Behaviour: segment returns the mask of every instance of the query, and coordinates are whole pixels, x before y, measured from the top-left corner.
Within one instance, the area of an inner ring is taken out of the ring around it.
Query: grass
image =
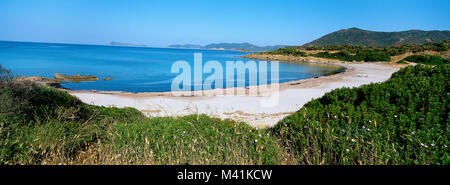
[[[181,117],[164,117],[148,118],[136,109],[102,107],[86,104],[65,92],[54,88],[13,81],[9,71],[0,68],[0,164],[439,164],[448,165],[450,161],[448,150],[448,120],[450,116],[448,104],[448,82],[450,69],[448,65],[429,67],[419,65],[405,68],[396,73],[386,82],[367,85],[357,88],[344,88],[335,90],[318,99],[311,101],[297,112],[283,120],[272,129],[255,129],[244,123],[213,118],[203,115],[192,115]]]

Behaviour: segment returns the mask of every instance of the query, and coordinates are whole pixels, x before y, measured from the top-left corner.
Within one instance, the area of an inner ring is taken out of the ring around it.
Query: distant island
[[[343,29],[326,35],[318,39],[304,45],[302,46],[308,47],[317,46],[336,45],[340,45],[345,44],[350,45],[369,46],[374,47],[397,46],[409,44],[415,45],[419,45],[429,43],[441,42],[446,40],[450,40],[450,31],[432,31],[412,30],[396,32],[382,32],[370,31],[357,28],[350,28],[348,29]]]
[[[275,50],[280,48],[287,47],[284,45],[264,46],[260,46],[254,45],[246,42],[244,43],[216,43],[210,44],[203,46],[202,45],[188,44],[182,45],[178,44],[174,45],[170,45],[167,47],[174,48],[179,48],[198,49],[205,49],[226,50],[247,51],[268,51]]]
[[[109,45],[114,46],[120,46],[135,47],[148,47],[145,45],[141,45],[128,43],[124,43],[113,41],[109,43],[111,44]]]

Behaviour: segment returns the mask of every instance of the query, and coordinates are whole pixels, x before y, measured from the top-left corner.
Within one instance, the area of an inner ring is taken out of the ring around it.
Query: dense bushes
[[[318,46],[307,47],[299,46],[291,46],[286,48],[282,48],[271,52],[266,52],[269,54],[281,54],[291,55],[280,51],[294,51],[298,52],[307,51],[320,51],[314,54],[309,55],[322,58],[329,58],[341,60],[346,61],[365,61],[369,62],[376,61],[390,61],[392,56],[396,56],[410,52],[415,53],[427,51],[444,52],[448,51],[450,44],[449,40],[444,42],[434,43],[430,43],[419,45],[411,45],[411,44],[399,46],[377,47],[370,47],[354,45],[340,45]]]
[[[273,51],[267,52],[263,52],[264,54],[268,54],[283,55],[296,56],[305,57],[308,55],[305,52],[297,50],[297,49],[287,47],[285,48],[281,48]]]
[[[409,44],[398,46],[376,47],[372,47],[353,45],[336,45],[320,46],[304,47],[300,46],[294,47],[290,47],[299,50],[310,50],[310,51],[314,50],[335,51],[339,51],[346,50],[352,53],[356,53],[362,50],[372,50],[376,52],[383,52],[387,53],[391,56],[394,56],[406,53],[407,52],[411,52],[416,53],[426,51],[430,51],[443,52],[448,50],[450,46],[450,41],[445,41],[441,42],[435,43],[430,43],[419,45],[415,45]]]
[[[327,58],[338,59],[344,61],[364,61],[368,62],[379,61],[389,61],[391,60],[390,55],[384,52],[377,52],[373,50],[368,49],[364,49],[362,50],[357,50],[355,54],[351,54],[350,52],[346,50],[342,50],[336,53],[329,53],[328,51],[324,52],[320,52],[316,54],[312,54],[312,56],[323,58]]]
[[[275,134],[279,136],[286,147],[293,147],[298,163],[305,164],[450,164],[450,157],[448,153],[449,105],[450,98],[449,93],[450,66],[425,67],[421,65],[413,67],[407,67],[394,74],[391,79],[384,83],[365,85],[358,88],[344,88],[335,90],[318,99],[309,102],[299,111],[280,122],[273,130]]]
[[[411,55],[413,56],[406,57],[404,60],[411,62],[425,64],[431,65],[435,65],[450,64],[450,61],[447,59],[442,58],[441,56],[435,55]]]

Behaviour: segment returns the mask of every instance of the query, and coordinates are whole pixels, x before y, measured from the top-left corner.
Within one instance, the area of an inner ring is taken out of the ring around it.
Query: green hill
[[[326,35],[318,39],[304,45],[308,47],[315,46],[337,45],[346,44],[352,45],[373,46],[397,46],[407,44],[412,44],[416,45],[423,44],[431,42],[441,42],[445,40],[450,40],[450,31],[429,31],[413,30],[397,32],[379,32],[363,30],[358,28],[351,28],[349,29],[343,29]]]

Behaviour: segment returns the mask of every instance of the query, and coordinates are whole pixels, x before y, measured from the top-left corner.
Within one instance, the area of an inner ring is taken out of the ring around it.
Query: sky
[[[86,44],[107,44],[112,41],[137,44],[143,44],[155,47],[163,47],[173,44],[204,44],[226,42],[247,42],[261,46],[270,45],[302,45],[334,31],[347,28],[356,27],[363,29],[377,31],[400,31],[413,29],[428,30],[450,30],[450,0],[312,0],[308,1],[296,0],[120,0],[0,0],[0,40],[7,41],[19,41]]]

